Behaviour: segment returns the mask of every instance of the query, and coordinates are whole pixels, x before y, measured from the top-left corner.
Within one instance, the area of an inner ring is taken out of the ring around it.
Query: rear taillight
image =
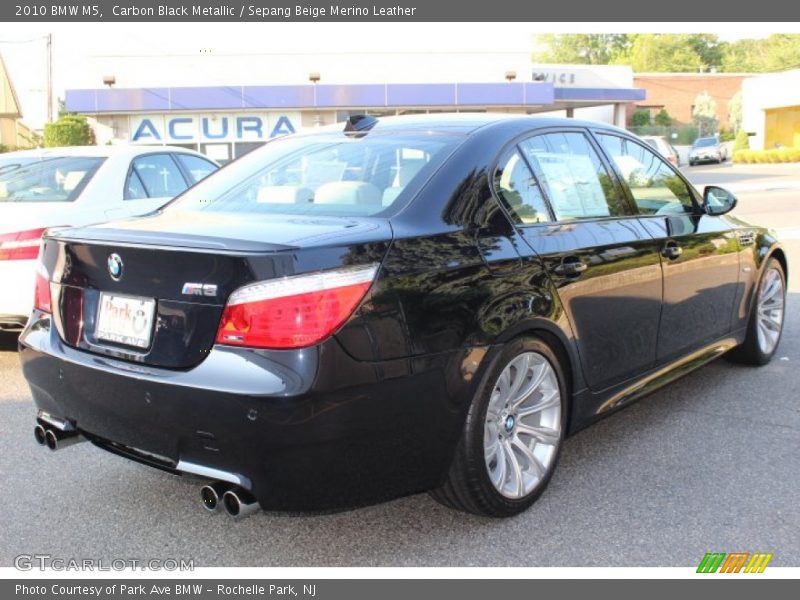
[[[316,344],[330,336],[350,317],[369,289],[377,272],[377,264],[339,269],[260,282],[242,287],[232,293],[224,310],[216,343],[259,348],[286,349],[307,347]]]
[[[0,235],[0,260],[15,260],[36,259],[38,255],[41,239],[47,228],[40,228]]]

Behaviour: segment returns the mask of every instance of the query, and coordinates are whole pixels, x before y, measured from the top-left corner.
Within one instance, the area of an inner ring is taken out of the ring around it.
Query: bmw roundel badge
[[[107,262],[109,274],[114,281],[118,281],[122,278],[123,272],[123,262],[120,256],[116,253],[112,253],[108,258]]]

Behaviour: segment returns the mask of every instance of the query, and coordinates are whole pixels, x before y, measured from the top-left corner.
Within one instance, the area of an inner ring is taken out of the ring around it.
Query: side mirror
[[[735,195],[731,192],[723,188],[716,186],[706,186],[703,195],[703,207],[706,214],[714,216],[724,215],[734,209],[738,201]]]

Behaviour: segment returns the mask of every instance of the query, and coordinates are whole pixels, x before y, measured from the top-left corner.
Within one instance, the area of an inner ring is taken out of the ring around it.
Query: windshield
[[[54,157],[39,159],[0,159],[0,202],[63,202],[75,200],[104,159],[95,157]]]
[[[694,147],[706,147],[713,146],[717,144],[716,138],[700,138],[695,141]]]
[[[344,135],[340,133],[289,137],[276,140],[230,164],[192,188],[169,205],[167,209],[248,213],[274,213],[331,216],[369,216],[383,211],[397,202],[405,188],[417,178],[425,178],[437,168],[463,138],[455,135],[416,132],[412,133],[373,133],[359,137]]]

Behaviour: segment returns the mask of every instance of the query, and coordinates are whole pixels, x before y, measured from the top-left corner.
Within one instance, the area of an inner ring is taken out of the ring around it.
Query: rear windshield
[[[16,160],[0,159],[0,202],[57,202],[74,201],[105,159],[97,157],[49,157],[35,160],[28,159]]]
[[[706,147],[713,146],[717,144],[716,138],[700,138],[695,141],[694,146],[697,147]]]
[[[416,132],[412,133],[372,133],[359,137],[346,136],[340,133],[289,137],[276,140],[227,165],[192,188],[169,205],[169,209],[247,213],[267,213],[358,216],[367,216],[379,213],[401,201],[403,192],[413,180],[425,178],[442,163],[462,138],[456,135]]]

